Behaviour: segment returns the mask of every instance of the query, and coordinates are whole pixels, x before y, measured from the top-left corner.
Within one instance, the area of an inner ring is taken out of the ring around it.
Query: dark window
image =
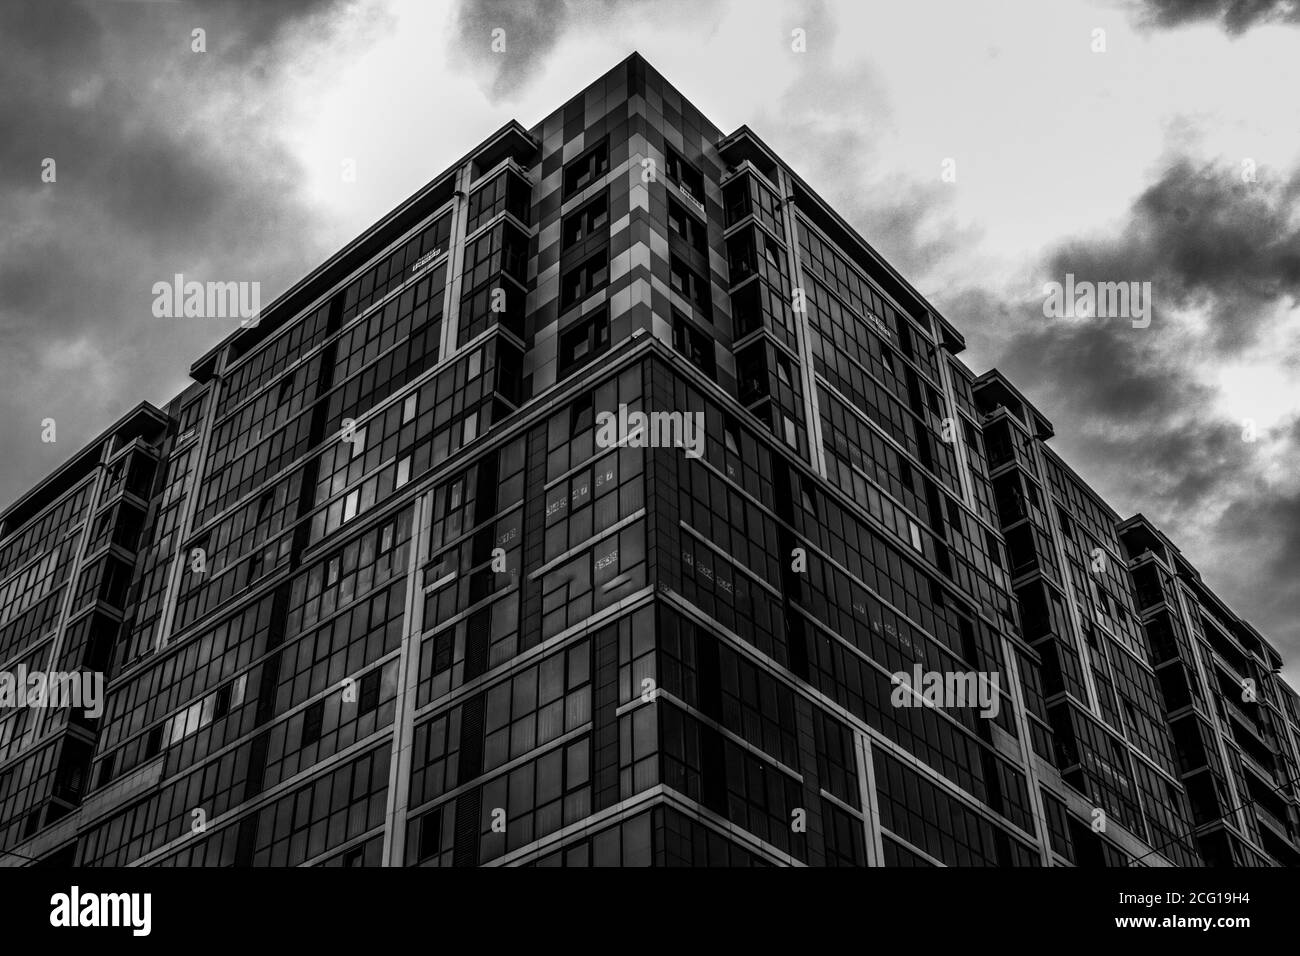
[[[608,170],[609,163],[607,142],[602,141],[565,166],[563,176],[563,198],[567,198],[573,194],[582,190],[604,175]]]
[[[995,565],[1000,568],[1004,568],[1004,565],[999,544],[991,531],[985,528],[984,532],[989,555]]]
[[[420,819],[419,842],[417,861],[423,861],[439,851],[441,839],[442,806],[424,814]]]
[[[727,450],[732,453],[738,455],[740,454],[740,429],[734,418],[728,415],[724,417],[724,439]]]
[[[467,233],[471,233],[504,210],[512,214],[523,223],[528,224],[531,188],[514,173],[508,170],[501,173],[490,182],[480,187],[469,197],[467,213]]]
[[[262,575],[264,571],[264,553],[260,551],[250,556],[247,566],[247,577],[246,584],[250,585],[258,580]]]
[[[609,273],[607,258],[608,252],[604,249],[564,275],[561,285],[561,309],[566,308],[586,298],[595,291],[607,284]]]
[[[582,320],[561,333],[559,345],[559,377],[563,378],[609,348],[610,338],[607,312],[602,308],[598,313]]]
[[[570,434],[574,436],[584,434],[594,425],[594,404],[592,395],[589,393],[574,402],[570,409]]]
[[[359,706],[359,714],[365,714],[378,707],[379,700],[381,675],[379,670],[373,670],[362,678],[360,685]]]
[[[202,398],[191,401],[181,410],[179,430],[182,435],[198,425],[199,417],[202,407]]]
[[[676,150],[671,146],[666,146],[666,173],[669,180],[679,186],[695,200],[702,205],[704,198],[704,182],[702,174],[693,166]]]
[[[696,217],[690,214],[680,205],[670,198],[668,204],[668,223],[673,232],[681,237],[696,250],[703,252],[707,247],[705,227]]]
[[[323,722],[324,702],[320,701],[308,707],[304,715],[302,738],[302,745],[305,746],[320,740]],[[363,712],[369,708],[363,707]]]
[[[702,317],[711,321],[711,302],[707,283],[678,257],[672,256],[670,263],[670,285],[693,304]]]
[[[608,195],[601,195],[583,206],[564,220],[562,231],[562,248],[566,248],[599,232],[606,230],[608,223]]]
[[[527,238],[509,223],[499,223],[469,243],[466,248],[462,282],[465,289],[476,289],[489,280],[498,281],[498,274],[503,272],[522,282],[527,281]]]
[[[674,347],[712,379],[716,376],[716,364],[713,338],[697,328],[679,312],[674,315]]]
[[[214,705],[214,719],[219,719],[225,716],[229,711],[232,693],[232,685],[226,684],[219,689],[216,695]]]

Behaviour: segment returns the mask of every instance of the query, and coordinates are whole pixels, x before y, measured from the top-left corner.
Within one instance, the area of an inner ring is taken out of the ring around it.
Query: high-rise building
[[[191,366],[192,384],[162,408],[141,404],[0,516],[0,670],[106,674],[101,707],[0,708],[0,860],[8,864],[147,865],[1215,865],[1296,863],[1298,698],[1278,677],[1279,654],[1219,601],[1168,539],[1141,516],[1122,521],[1048,446],[1051,424],[996,370],[977,377],[961,362],[962,335],[746,126],[725,136],[635,54],[530,129],[510,122]]]

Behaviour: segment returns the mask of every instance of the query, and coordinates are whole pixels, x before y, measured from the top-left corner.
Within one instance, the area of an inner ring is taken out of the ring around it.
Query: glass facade
[[[0,708],[0,860],[9,865],[336,866],[810,866],[1285,865],[1300,862],[1296,787],[1300,699],[1277,678],[1278,653],[1209,591],[1174,546],[1141,516],[1122,521],[1048,446],[1052,426],[996,370],[976,377],[961,361],[959,334],[746,127],[725,136],[635,55],[532,128],[504,127],[193,366],[193,383],[164,408],[141,405],[0,517],[0,668],[104,674],[103,707]],[[982,688],[977,700],[907,690],[912,673]]]

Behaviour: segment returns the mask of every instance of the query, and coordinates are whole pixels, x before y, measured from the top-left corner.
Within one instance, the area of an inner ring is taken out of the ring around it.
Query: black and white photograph
[[[845,921],[904,922],[941,934],[1007,910],[1047,937],[1235,945],[1293,928],[1300,806],[1300,1],[1258,0],[0,0],[0,923],[6,938],[77,941],[344,944],[336,925],[386,906],[385,935],[461,920],[466,937],[574,925],[566,895],[618,920],[629,942],[658,932],[637,913],[678,906],[707,923],[732,909],[751,932],[807,906]],[[676,869],[519,883],[432,869]],[[836,869],[773,881],[737,868]]]

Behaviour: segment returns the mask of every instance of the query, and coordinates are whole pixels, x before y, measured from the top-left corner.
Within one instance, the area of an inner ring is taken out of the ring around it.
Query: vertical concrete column
[[[824,479],[827,475],[824,448],[816,390],[811,343],[813,334],[808,319],[805,302],[803,311],[794,310],[792,301],[785,305],[791,309],[795,324],[799,354],[800,376],[809,449],[808,456],[809,463]],[[792,291],[805,289],[798,245],[790,178],[784,169],[778,169],[778,182],[782,198],[784,239],[787,247],[787,259]]]
[[[77,587],[77,582],[82,569],[95,514],[104,488],[108,460],[114,450],[114,441],[110,438],[101,450],[100,459],[96,467],[94,479],[90,484],[90,496],[68,574],[65,593],[62,600],[55,635],[51,642],[48,669],[52,670],[56,667],[64,641]],[[47,707],[35,708],[39,722],[38,737],[48,731],[56,709]]]
[[[470,182],[470,163],[457,170],[455,199],[453,205],[448,257],[446,261],[448,273],[444,296],[443,321],[438,362],[446,361],[456,350],[458,338],[459,304],[462,291],[462,274],[464,260],[468,205],[468,189]]]
[[[383,851],[383,866],[405,866],[405,843],[412,750],[414,714],[418,700],[419,655],[423,625],[423,570],[428,544],[427,524],[432,514],[433,494],[432,490],[417,497],[414,503],[411,548],[408,560],[406,592],[394,721]]]
[[[940,383],[949,412],[952,425],[952,436],[951,443],[954,449],[960,483],[964,500],[972,511],[977,513],[975,498],[969,460],[970,451],[966,443],[964,430],[957,428],[961,421],[953,383],[953,373],[944,348],[941,344],[938,348],[939,355]]]
[[[1215,693],[1210,684],[1210,664],[1204,660],[1201,644],[1192,625],[1191,610],[1188,605],[1190,598],[1185,595],[1176,575],[1171,572],[1171,584],[1181,621],[1194,657],[1193,663],[1196,669],[1196,674],[1204,700],[1211,701]],[[1234,818],[1242,835],[1249,833],[1245,818],[1244,802],[1232,774],[1228,751],[1223,739],[1224,733],[1219,717],[1212,706],[1207,706],[1214,731],[1215,745],[1219,755],[1229,796],[1230,816]]]
[[[1030,734],[1029,724],[1019,672],[1019,666],[1010,641],[1003,636],[1001,642],[1008,680],[1008,688],[1014,708],[1022,760],[1026,774],[1026,784],[1029,790],[1030,804],[1035,823],[1036,839],[1043,866],[1050,866],[1052,862],[1046,817]]]
[[[181,519],[177,527],[177,542],[183,542],[191,533],[203,476],[210,449],[221,391],[225,384],[224,374],[228,359],[228,349],[222,349],[217,361],[218,365],[211,384],[205,394],[207,403],[197,441],[194,446],[194,459],[187,485]],[[173,558],[162,607],[159,614],[154,651],[160,651],[170,641],[178,600],[181,578],[188,561],[188,554],[182,548]]]
[[[855,732],[855,748],[862,807],[865,817],[865,840],[868,866],[884,866],[882,834],[870,739],[867,735]]]

